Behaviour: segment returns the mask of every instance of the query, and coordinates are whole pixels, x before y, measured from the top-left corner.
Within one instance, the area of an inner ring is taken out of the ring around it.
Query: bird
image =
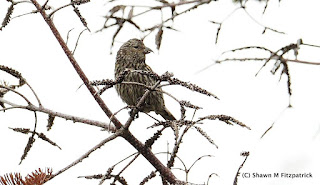
[[[114,73],[116,80],[122,72],[127,69],[136,70],[140,70],[144,71],[153,72],[150,66],[147,65],[145,61],[146,59],[146,55],[153,51],[149,48],[145,46],[142,40],[135,38],[133,38],[124,43],[117,52]],[[161,115],[165,120],[176,120],[170,111],[166,108],[163,97],[163,93],[158,91],[153,91],[148,94],[140,111],[147,113],[153,111],[157,114]],[[115,85],[115,88],[118,94],[121,98],[126,104],[131,106],[135,106],[146,91],[146,87],[140,85],[134,84],[130,84],[120,83]],[[123,82],[135,82],[143,84],[147,86],[152,86],[156,84],[156,80],[150,76],[141,74],[136,72],[131,72],[124,76]]]

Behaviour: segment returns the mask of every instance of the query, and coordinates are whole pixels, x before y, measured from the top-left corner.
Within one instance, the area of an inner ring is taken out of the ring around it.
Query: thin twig
[[[50,18],[50,20],[53,15],[55,13],[60,10],[69,6],[72,6],[73,5],[72,1],[71,3],[64,5],[56,9],[49,14],[48,13],[48,18]]]
[[[6,86],[0,85],[0,88],[3,88],[13,92],[19,95],[20,96],[30,105],[32,104],[24,95],[17,91],[11,88]]]
[[[81,157],[70,164],[64,168],[60,170],[56,173],[52,175],[53,176],[49,179],[51,179],[66,171],[67,170],[72,167],[83,161],[85,158],[89,157],[90,154],[94,152],[94,151],[98,149],[108,142],[116,138],[120,135],[120,132],[116,132],[116,133],[103,140],[92,148],[87,152],[81,156]]]
[[[73,28],[71,29],[67,32],[66,45],[68,45],[69,39],[69,37],[72,30],[73,32],[74,28]]]
[[[66,120],[70,120],[74,122],[78,122],[86,124],[95,126],[100,127],[112,132],[115,132],[116,128],[114,126],[110,126],[106,123],[94,120],[86,119],[88,118],[83,118],[75,116],[62,113],[52,110],[46,108],[42,106],[40,107],[38,107],[34,105],[26,105],[28,106],[18,105],[16,104],[6,100],[0,97],[0,102],[2,102],[11,106],[11,107],[6,108],[3,110],[7,110],[15,108],[25,109],[27,110],[45,113],[49,115],[50,115],[66,119]]]
[[[74,55],[75,52],[79,42],[80,38],[84,31],[88,31],[87,27],[86,29],[82,30],[79,35],[76,42],[74,49],[72,53]]]
[[[248,12],[245,8],[243,8],[244,12],[256,23],[262,27],[264,27],[264,29],[263,34],[265,31],[266,30],[270,30],[277,33],[281,34],[285,34],[285,32],[279,31],[272,28],[266,26],[262,24],[258,21],[250,14]]]
[[[130,162],[119,172],[116,176],[120,177],[121,173],[123,173],[125,169],[126,169],[139,157],[140,153],[137,153],[131,161],[130,159]],[[102,185],[102,181],[103,183],[102,179],[99,184],[100,185]],[[115,178],[113,182],[114,184],[117,179]]]
[[[25,82],[28,87],[29,87],[36,99],[38,103],[39,107],[43,106],[42,105],[42,104],[38,96],[30,84],[26,81]]]

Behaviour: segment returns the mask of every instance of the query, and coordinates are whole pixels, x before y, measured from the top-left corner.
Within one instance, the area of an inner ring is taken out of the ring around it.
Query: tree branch
[[[35,0],[31,0],[31,1],[40,13],[50,28],[69,60],[80,77],[94,98],[101,108],[105,113],[111,120],[117,129],[120,129],[124,126],[120,122],[114,115],[104,102],[93,86],[90,85],[90,82],[76,61],[72,53],[67,46],[64,41],[51,19],[42,8],[40,4]],[[126,130],[125,134],[120,135],[125,139],[141,153],[160,173],[166,180],[172,184],[176,184],[178,181],[172,172],[161,163],[157,157],[153,154],[149,148],[145,147],[143,143],[138,140],[127,130]]]
[[[103,128],[109,131],[114,132],[116,131],[116,128],[113,126],[106,123],[94,120],[86,119],[88,118],[83,118],[75,116],[62,113],[52,110],[46,108],[41,106],[42,107],[38,107],[32,104],[25,106],[16,104],[6,100],[0,97],[0,102],[2,102],[11,106],[12,107],[5,108],[5,110],[16,108],[25,109],[32,111],[46,113],[46,114],[58,117],[63,118],[67,120],[70,120],[74,122],[78,122]],[[1,108],[0,110],[1,112]]]

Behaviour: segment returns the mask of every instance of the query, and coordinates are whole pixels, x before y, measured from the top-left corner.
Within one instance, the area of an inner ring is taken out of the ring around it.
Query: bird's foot
[[[137,110],[136,107],[135,109],[131,109],[129,113],[130,117],[133,117],[135,119],[139,118],[139,111],[135,113],[135,110]]]

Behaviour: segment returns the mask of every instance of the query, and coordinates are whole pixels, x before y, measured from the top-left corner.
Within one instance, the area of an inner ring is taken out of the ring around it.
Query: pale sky
[[[229,0],[214,2],[178,18],[171,25],[179,31],[165,30],[159,53],[154,44],[154,34],[145,39],[145,44],[156,52],[147,55],[147,64],[159,74],[169,71],[182,80],[197,84],[220,97],[220,101],[176,86],[167,87],[163,89],[181,100],[188,100],[204,109],[197,112],[196,117],[214,114],[224,114],[234,117],[249,126],[251,130],[244,129],[237,125],[231,126],[219,121],[207,121],[201,126],[219,146],[218,150],[212,145],[193,128],[186,137],[178,154],[189,167],[201,155],[211,155],[215,157],[203,159],[196,164],[189,174],[189,181],[198,184],[205,182],[211,173],[217,173],[220,177],[212,177],[209,184],[232,185],[237,170],[244,158],[239,155],[243,151],[250,151],[250,155],[241,172],[246,173],[312,173],[313,178],[288,179],[284,178],[245,178],[239,176],[238,185],[249,185],[253,184],[266,185],[272,184],[309,185],[319,184],[320,127],[319,120],[320,88],[316,82],[320,79],[319,66],[289,63],[292,81],[292,94],[291,101],[293,108],[287,109],[288,99],[285,75],[279,82],[279,71],[274,77],[270,72],[273,62],[268,65],[255,77],[263,62],[229,62],[212,65],[216,59],[257,56],[269,57],[253,50],[220,56],[223,51],[245,46],[260,45],[275,51],[302,38],[305,43],[320,45],[318,22],[320,2],[316,0],[301,1],[293,0],[271,1],[266,13],[262,15],[264,4],[253,2],[247,4],[247,10],[259,23],[286,33],[285,35],[268,31],[262,36],[263,27],[256,23],[241,9],[228,16],[237,7]],[[82,83],[40,15],[35,14],[12,19],[9,25],[0,32],[1,65],[9,66],[21,72],[35,90],[45,107],[60,112],[101,121],[109,123],[109,119],[105,116],[84,86],[78,89]],[[24,175],[40,168],[51,167],[56,172],[72,162],[110,134],[93,127],[57,118],[51,131],[46,131],[46,115],[38,113],[38,131],[43,132],[63,149],[60,150],[38,139],[22,164],[18,165],[28,137],[8,129],[8,127],[34,128],[34,113],[23,110],[9,110],[4,113],[0,111],[0,136],[2,148],[0,160],[0,175],[10,172],[20,172]],[[113,72],[116,52],[122,43],[133,37],[139,38],[144,35],[128,26],[119,35],[110,55],[111,39],[115,29],[95,33],[103,24],[102,17],[111,6],[102,1],[94,0],[90,3],[80,6],[80,10],[86,19],[92,32],[84,32],[74,56],[90,80],[113,78]],[[99,184],[96,180],[79,179],[78,176],[105,173],[110,166],[134,152],[133,148],[122,139],[117,139],[98,150],[80,164],[54,179],[46,184],[80,184],[84,185]],[[54,22],[65,39],[69,30],[74,28],[70,35],[69,47],[73,48],[76,40],[83,28],[70,7],[54,15]],[[154,169],[142,156],[123,174],[130,184],[137,184]],[[143,142],[157,130],[145,129],[155,121],[140,113],[140,118],[135,121],[129,129]],[[114,90],[110,89],[101,96],[113,112],[125,106]],[[303,46],[297,59],[315,62],[320,62],[319,49]],[[167,130],[153,149],[154,153],[165,152],[169,142],[169,147],[173,147],[173,132]],[[180,117],[180,109],[177,103],[165,95],[166,106],[176,117]],[[136,20],[148,25],[160,21],[157,13]],[[208,21],[222,21],[227,17],[221,29],[218,43],[214,44],[217,26]],[[13,17],[32,10],[32,5],[20,6],[15,9]],[[32,102],[37,103],[27,86],[18,90],[29,97]],[[24,103],[22,99],[11,93],[4,97],[16,103]],[[0,2],[0,21],[7,10],[7,3]],[[117,117],[123,122],[128,118],[128,111],[122,111]],[[184,173],[173,169],[174,174],[181,180],[185,178]],[[5,78],[11,83],[17,82],[0,72],[0,80]],[[261,135],[274,123],[274,127],[260,140]],[[55,8],[68,2],[61,1],[51,5]],[[149,183],[160,184],[159,177]],[[136,3],[143,5],[144,1],[130,1]],[[181,163],[177,162],[175,167],[182,167]],[[207,66],[212,67],[198,73]],[[192,117],[192,110],[186,114]],[[165,162],[165,156],[158,157]],[[290,58],[294,58],[292,52]]]

